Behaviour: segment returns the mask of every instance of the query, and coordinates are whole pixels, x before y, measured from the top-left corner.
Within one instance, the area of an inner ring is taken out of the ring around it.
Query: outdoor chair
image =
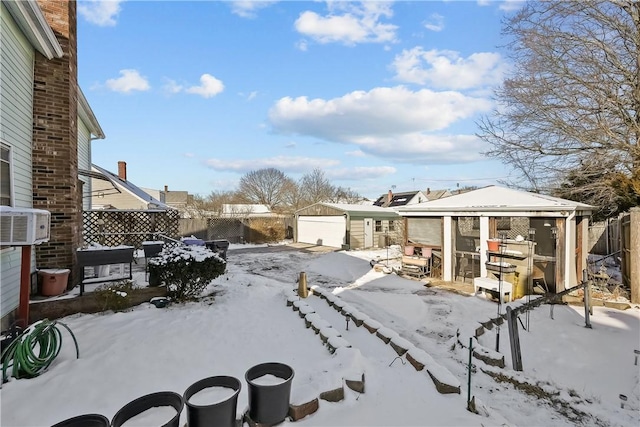
[[[549,289],[545,277],[545,273],[543,269],[539,266],[534,264],[532,269],[531,280],[532,286],[535,293],[549,293]],[[545,292],[539,292],[541,291],[536,292],[536,287],[540,288]],[[542,284],[542,287],[539,285]]]

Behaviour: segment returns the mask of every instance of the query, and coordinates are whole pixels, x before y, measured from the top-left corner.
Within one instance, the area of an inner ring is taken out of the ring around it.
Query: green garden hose
[[[1,354],[0,359],[2,366],[2,380],[4,384],[8,379],[8,369],[12,367],[11,375],[17,379],[24,378],[31,378],[39,375],[48,368],[60,351],[62,344],[62,335],[58,327],[59,324],[68,330],[74,340],[77,358],[79,358],[79,350],[76,338],[68,326],[60,322],[44,319],[31,325],[15,338]]]

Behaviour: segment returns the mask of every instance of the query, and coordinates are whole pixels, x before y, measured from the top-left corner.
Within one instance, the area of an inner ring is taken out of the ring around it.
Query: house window
[[[391,231],[395,231],[395,221],[391,220],[388,223],[388,231],[393,232]]]
[[[382,221],[380,220],[376,220],[375,223],[375,231],[377,232],[381,232],[382,230]]]
[[[12,202],[11,193],[12,186],[11,165],[11,151],[10,147],[4,144],[0,144],[0,205],[7,206],[11,206]]]

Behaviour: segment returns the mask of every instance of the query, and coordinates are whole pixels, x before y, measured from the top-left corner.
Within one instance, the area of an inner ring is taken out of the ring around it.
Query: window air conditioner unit
[[[38,244],[49,241],[50,237],[50,229],[51,215],[49,211],[29,208],[17,208],[5,206],[0,206],[0,246],[24,246]]]

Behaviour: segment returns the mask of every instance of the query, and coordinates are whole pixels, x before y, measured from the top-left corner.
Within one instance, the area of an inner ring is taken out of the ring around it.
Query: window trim
[[[6,161],[8,165],[9,175],[9,203],[6,205],[2,204],[1,199],[0,200],[0,204],[5,206],[9,206],[13,207],[15,202],[14,185],[14,169],[13,148],[11,145],[0,139],[0,148],[8,150],[8,161]],[[5,162],[5,160],[0,157],[0,162]]]

